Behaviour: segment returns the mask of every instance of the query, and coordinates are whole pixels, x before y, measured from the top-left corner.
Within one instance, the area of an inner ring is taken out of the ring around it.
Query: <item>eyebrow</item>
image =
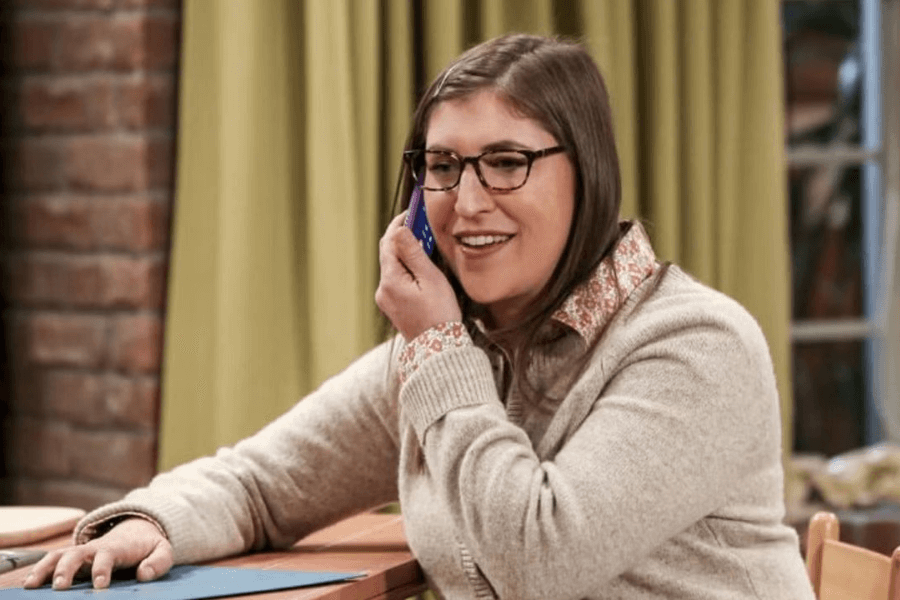
[[[529,145],[513,140],[505,139],[489,143],[481,147],[479,153],[484,152],[498,150],[532,150],[533,148]],[[458,153],[448,146],[437,144],[426,147],[426,150],[439,151],[444,151]]]

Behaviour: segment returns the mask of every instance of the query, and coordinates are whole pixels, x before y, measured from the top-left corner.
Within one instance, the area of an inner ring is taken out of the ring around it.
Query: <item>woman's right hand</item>
[[[173,564],[173,550],[167,539],[153,523],[139,516],[122,521],[104,535],[87,543],[50,552],[34,566],[24,582],[24,588],[36,588],[51,580],[53,589],[61,590],[69,588],[76,576],[86,577],[90,575],[94,588],[100,589],[109,587],[113,569],[137,567],[136,576],[139,582],[153,580],[168,572]]]

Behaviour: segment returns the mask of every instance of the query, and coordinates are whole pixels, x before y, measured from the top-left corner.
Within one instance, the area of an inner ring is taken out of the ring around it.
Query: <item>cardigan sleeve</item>
[[[435,355],[421,365],[401,389],[400,402],[416,430],[433,483],[449,510],[462,540],[500,597],[531,598],[585,597],[650,554],[657,547],[724,505],[728,494],[753,472],[780,468],[780,420],[771,362],[764,338],[752,318],[734,302],[701,297],[675,305],[646,306],[630,323],[612,330],[585,377],[600,380],[590,409],[552,456],[541,460],[523,430],[509,422],[494,388],[488,384],[483,355],[473,349],[457,349]]]
[[[388,342],[366,354],[259,432],[229,448],[220,449],[215,456],[198,459],[155,477],[147,487],[130,492],[123,500],[95,510],[84,517],[75,530],[76,541],[86,541],[98,524],[122,514],[145,515],[161,526],[173,546],[176,563],[196,562],[268,547],[287,547],[304,535],[357,512],[397,499],[398,440],[395,391],[390,389],[396,373],[389,372],[392,352],[400,344]]]

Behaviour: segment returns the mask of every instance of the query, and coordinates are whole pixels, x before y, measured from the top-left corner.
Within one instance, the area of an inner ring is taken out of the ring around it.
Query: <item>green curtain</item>
[[[770,342],[783,403],[785,447],[790,449],[789,271],[782,115],[779,0],[271,0],[251,2],[184,1],[178,168],[164,365],[159,463],[162,470],[229,444],[259,428],[377,341],[380,325],[372,297],[377,283],[377,238],[395,186],[400,154],[417,92],[453,57],[474,43],[512,30],[579,37],[588,45],[604,72],[611,92],[623,175],[623,216],[643,219],[661,258],[675,261],[699,278],[735,297],[757,317]]]

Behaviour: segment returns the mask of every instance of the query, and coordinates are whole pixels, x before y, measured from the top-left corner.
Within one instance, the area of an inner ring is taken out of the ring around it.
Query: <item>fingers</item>
[[[95,588],[100,589],[108,587],[110,583],[113,569],[117,566],[115,556],[112,552],[100,549],[94,557],[91,572],[91,578]]]
[[[399,260],[413,273],[417,275],[430,268],[434,268],[431,260],[425,252],[421,243],[413,234],[409,229],[405,227],[395,233],[395,247]]]
[[[138,581],[149,581],[157,578],[163,575],[169,571],[173,564],[173,554],[171,546],[168,541],[164,540],[157,544],[157,545],[147,558],[140,563],[137,570],[137,577]]]
[[[439,323],[461,320],[462,316],[455,293],[447,278],[428,256],[412,232],[402,224],[404,214],[394,218],[379,243],[379,257],[381,276],[375,295],[376,305],[407,341],[413,339],[423,331]]]
[[[432,270],[437,271],[421,244],[415,237],[411,230],[403,225],[405,213],[401,213],[392,220],[385,232],[379,244],[379,258],[382,272],[404,274],[415,281],[425,272]]]
[[[402,219],[394,219],[379,242],[379,262],[382,275],[382,281],[415,281],[415,275],[408,266],[401,260],[400,255],[398,238],[402,237],[404,233],[411,236],[411,232],[401,224]]]
[[[37,588],[52,578],[52,587],[56,590],[64,590],[70,588],[77,576],[81,573],[87,574],[89,569],[94,588],[101,589],[109,587],[113,571],[118,565],[115,553],[103,548],[93,551],[91,545],[83,545],[63,551],[59,550],[51,552],[35,565],[23,584],[24,588]],[[171,546],[168,541],[163,540],[157,544],[153,551],[138,565],[136,580],[143,582],[159,578],[170,570],[173,564],[173,555]]]
[[[94,557],[94,551],[92,547],[86,545],[64,550],[56,550],[49,553],[34,566],[23,584],[25,588],[37,588],[52,579],[52,585],[54,589],[68,589],[79,572],[83,572],[92,564]]]
[[[36,588],[51,580],[54,589],[62,590],[70,588],[76,576],[90,576],[94,587],[100,589],[108,587],[115,569],[137,566],[137,580],[144,581],[155,579],[168,572],[173,563],[173,553],[171,545],[155,524],[142,518],[125,519],[103,536],[85,544],[49,553],[35,565],[23,585],[27,588]]]
[[[35,564],[27,576],[23,584],[25,588],[35,588],[40,586],[51,577],[62,552],[58,550],[50,552]]]

